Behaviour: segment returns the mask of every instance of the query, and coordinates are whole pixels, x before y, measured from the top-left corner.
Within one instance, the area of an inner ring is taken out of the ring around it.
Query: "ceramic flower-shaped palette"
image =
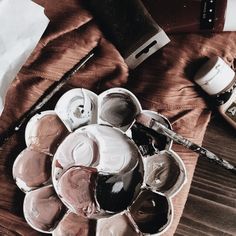
[[[136,116],[140,114],[146,114],[171,129],[169,121],[163,116],[153,111],[143,110],[138,100],[130,91],[120,88],[115,88],[106,91],[99,95],[85,89],[73,89],[64,94],[58,101],[54,110],[46,111],[36,115],[28,122],[25,132],[25,139],[27,147],[18,155],[13,166],[13,176],[19,188],[26,193],[23,206],[25,218],[29,225],[38,231],[45,233],[51,233],[55,236],[78,235],[99,235],[103,236],[116,235],[158,235],[162,233],[170,226],[173,216],[172,198],[181,188],[186,180],[186,171],[183,163],[178,155],[171,149],[172,141],[168,138],[136,122]]]

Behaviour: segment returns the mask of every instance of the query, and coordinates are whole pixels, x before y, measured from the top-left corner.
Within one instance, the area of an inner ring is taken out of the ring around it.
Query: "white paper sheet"
[[[50,20],[45,16],[44,12],[44,8],[38,5],[30,0],[0,0],[0,69],[0,116],[4,107],[4,102],[5,96],[9,87],[11,83],[34,49],[46,28]]]

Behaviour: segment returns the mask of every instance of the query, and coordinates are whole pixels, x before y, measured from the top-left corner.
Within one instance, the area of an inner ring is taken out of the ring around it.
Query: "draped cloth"
[[[17,76],[7,94],[5,109],[0,119],[0,133],[5,130],[25,112],[29,109],[32,105],[49,86],[71,68],[93,48],[98,45],[98,50],[94,58],[71,79],[64,89],[65,90],[76,87],[83,87],[99,93],[106,89],[119,86],[127,88],[137,96],[143,108],[160,112],[169,118],[175,131],[201,145],[210,115],[209,105],[198,87],[192,81],[193,75],[201,63],[202,58],[217,55],[223,57],[227,63],[233,67],[235,66],[234,58],[236,58],[236,33],[204,34],[169,34],[171,41],[168,45],[150,57],[133,71],[129,71],[122,57],[116,49],[104,36],[101,30],[92,16],[83,6],[80,0],[68,0],[58,1],[36,0],[36,2],[45,8],[45,13],[50,20],[50,24],[33,53]],[[24,147],[24,136],[22,132],[10,138],[0,151],[0,235],[42,235],[27,225],[23,217],[22,206],[24,194],[19,190],[13,181],[11,171],[13,162],[18,154]],[[188,194],[198,156],[179,145],[174,145],[174,149],[180,156],[186,165],[188,182],[178,194],[173,198],[174,212],[174,221],[170,228],[164,235],[173,235],[175,231],[183,211]],[[51,108],[53,101],[46,108]]]

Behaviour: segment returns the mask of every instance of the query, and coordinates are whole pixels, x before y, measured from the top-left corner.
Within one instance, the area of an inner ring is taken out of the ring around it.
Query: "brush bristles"
[[[136,118],[136,122],[137,122],[147,127],[151,127],[150,126],[152,119],[151,117],[142,113],[141,113],[137,115]]]

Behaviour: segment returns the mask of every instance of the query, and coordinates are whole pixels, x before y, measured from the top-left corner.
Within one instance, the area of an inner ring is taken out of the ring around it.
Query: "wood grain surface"
[[[176,232],[175,236],[223,236],[231,236],[236,235],[236,176],[209,162],[201,158],[199,158],[193,179],[187,202],[185,206],[184,212]],[[236,131],[222,119],[218,113],[212,119],[207,129],[204,139],[203,145],[221,157],[235,164],[236,166]]]

